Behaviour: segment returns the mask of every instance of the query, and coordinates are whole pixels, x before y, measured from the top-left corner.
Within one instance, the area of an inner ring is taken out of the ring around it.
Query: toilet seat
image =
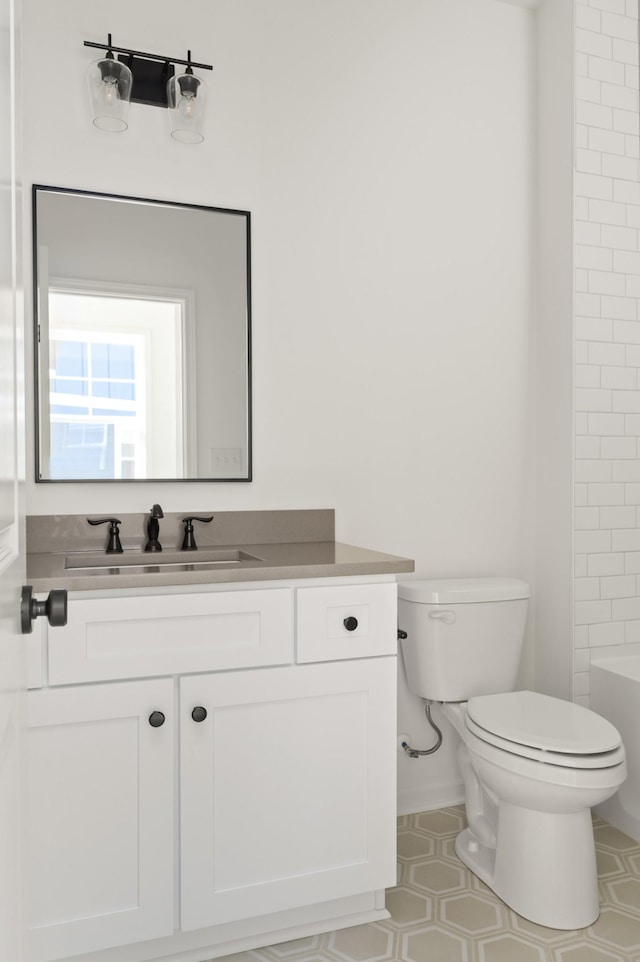
[[[619,733],[612,725],[599,715],[581,706],[534,692],[522,691],[472,697],[467,704],[465,723],[468,730],[483,741],[516,755],[559,767],[579,769],[598,769],[612,767],[624,760],[625,754]]]

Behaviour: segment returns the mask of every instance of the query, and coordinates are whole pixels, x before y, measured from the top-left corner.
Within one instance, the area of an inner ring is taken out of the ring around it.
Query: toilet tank
[[[506,692],[514,689],[521,655],[530,589],[526,582],[510,578],[490,578],[419,580],[399,584],[399,628],[408,636],[400,642],[409,688],[418,695],[433,701],[462,701],[476,695]]]

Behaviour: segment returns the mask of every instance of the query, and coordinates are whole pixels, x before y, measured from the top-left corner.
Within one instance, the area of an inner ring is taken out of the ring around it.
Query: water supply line
[[[432,701],[425,699],[424,705],[426,718],[429,725],[436,732],[436,741],[432,748],[423,750],[414,748],[405,741],[401,741],[401,746],[404,751],[409,757],[414,759],[435,753],[442,746],[443,737],[442,732],[431,716],[431,709]],[[401,629],[398,629],[398,639],[401,640],[407,638],[407,633]]]

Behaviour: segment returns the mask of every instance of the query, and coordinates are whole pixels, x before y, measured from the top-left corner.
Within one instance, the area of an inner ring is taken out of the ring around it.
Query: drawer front
[[[293,659],[293,591],[281,589],[184,595],[125,597],[109,599],[70,599],[67,627],[48,629],[49,683],[54,685],[122,678],[286,664]]]
[[[354,585],[302,588],[297,590],[297,661],[303,663],[357,658],[397,653],[397,591],[395,582],[375,585]]]

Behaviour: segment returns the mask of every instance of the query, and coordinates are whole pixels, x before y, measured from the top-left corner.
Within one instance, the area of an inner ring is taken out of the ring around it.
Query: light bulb
[[[110,76],[105,78],[103,82],[104,86],[104,100],[106,108],[111,108],[119,101],[118,84],[116,78]]]

